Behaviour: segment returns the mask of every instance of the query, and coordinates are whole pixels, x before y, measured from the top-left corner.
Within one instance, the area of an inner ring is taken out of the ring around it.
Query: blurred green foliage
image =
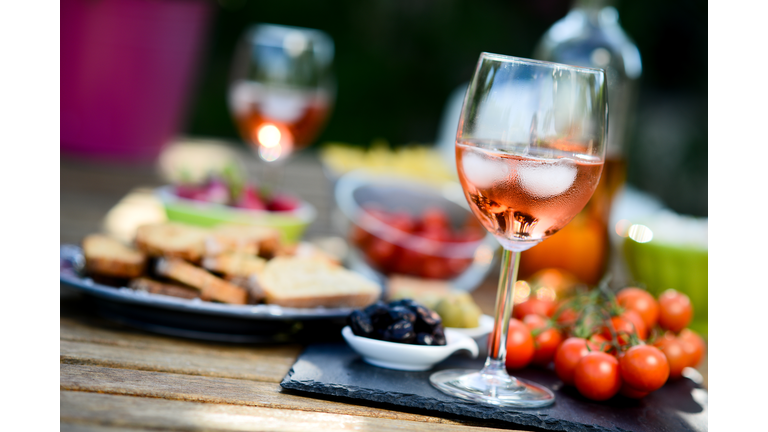
[[[317,142],[332,141],[367,144],[379,136],[394,144],[434,142],[445,101],[455,88],[469,80],[479,53],[485,51],[530,58],[538,39],[552,24],[567,13],[571,2],[567,0],[297,0],[272,1],[218,0],[205,53],[187,122],[185,133],[239,139],[228,112],[226,98],[229,68],[236,41],[249,25],[260,22],[281,24],[322,29],[334,39],[336,46],[334,68],[338,83],[338,93],[332,116]],[[684,213],[706,215],[707,2],[690,0],[649,0],[641,1],[615,1],[622,25],[638,46],[643,60],[643,72],[639,102],[641,111],[671,98],[695,100],[686,118],[699,126],[692,136],[681,138],[684,156],[674,169],[689,177],[686,196],[705,197],[683,204],[676,196],[682,193],[669,187],[665,176],[654,176],[652,161],[644,162],[646,142],[638,142],[638,130],[655,126],[638,121],[628,151],[630,158],[628,180],[641,188],[658,194],[674,209]]]

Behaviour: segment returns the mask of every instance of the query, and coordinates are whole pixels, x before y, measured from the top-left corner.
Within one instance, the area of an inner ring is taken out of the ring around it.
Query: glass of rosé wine
[[[334,44],[330,36],[319,30],[271,24],[257,24],[248,29],[241,38],[235,51],[231,72],[228,97],[230,110],[240,134],[262,161],[273,166],[285,161],[291,154],[311,144],[325,125],[335,98],[336,86],[332,70]]]
[[[497,296],[494,328],[489,338],[489,354],[482,370],[442,370],[431,375],[430,381],[439,390],[460,398],[498,406],[521,407],[542,407],[553,403],[555,398],[552,391],[538,384],[510,376],[505,367],[508,331],[520,254],[560,230],[585,206],[598,184],[603,166],[607,118],[606,78],[603,69],[585,68],[487,53],[482,53],[465,96],[456,137],[456,157],[458,174],[466,198],[475,216],[503,247],[502,264]]]

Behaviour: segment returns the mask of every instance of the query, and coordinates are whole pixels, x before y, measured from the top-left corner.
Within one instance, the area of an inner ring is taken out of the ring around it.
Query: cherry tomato
[[[698,366],[703,356],[705,348],[705,344],[701,336],[689,329],[683,329],[678,336],[678,340],[682,343],[684,352],[689,356],[689,366],[694,368]]]
[[[635,399],[639,399],[645,396],[651,392],[643,392],[633,388],[626,383],[627,382],[622,382],[622,385],[618,393],[629,398]]]
[[[630,322],[633,326],[633,328],[639,339],[645,340],[647,336],[647,328],[645,323],[639,313],[633,310],[626,310],[619,316],[623,319]]]
[[[527,366],[533,358],[535,351],[533,338],[527,326],[517,319],[511,318],[510,320],[506,346],[507,350],[506,357],[506,367],[510,369],[518,369]]]
[[[669,380],[679,379],[682,375],[682,372],[685,367],[689,366],[690,362],[690,358],[683,348],[683,344],[678,339],[675,335],[668,332],[660,338],[655,341],[653,345],[660,349],[664,354],[667,360],[669,367]]]
[[[610,322],[602,327],[600,334],[608,340],[613,340],[614,333],[620,346],[626,345],[630,341],[629,335],[636,334],[634,325],[628,320],[619,316],[615,316],[610,319]]]
[[[584,396],[590,399],[598,401],[606,400],[617,394],[621,387],[622,383],[619,368],[619,363],[616,358],[608,354],[601,352],[590,352],[582,357],[579,361],[574,370],[574,383],[578,391]]]
[[[535,314],[548,317],[551,317],[554,313],[556,306],[554,301],[535,298],[529,298],[529,299],[513,306],[513,316],[518,319],[522,319],[528,315]]]
[[[528,315],[523,319],[523,323],[533,332],[535,330],[542,330],[534,338],[534,343],[535,351],[531,363],[540,366],[546,366],[553,360],[556,352],[563,339],[561,334],[556,328],[549,326],[548,320],[538,315]]]
[[[606,338],[599,334],[594,334],[588,338],[589,342],[595,347],[597,351],[600,351],[614,355],[616,349],[611,345],[610,340]]]
[[[691,321],[693,314],[693,307],[688,296],[673,289],[668,289],[659,296],[659,305],[660,311],[658,324],[664,329],[677,333],[687,326]]]
[[[647,329],[651,329],[656,325],[659,314],[659,307],[658,303],[650,293],[640,288],[630,287],[622,290],[617,294],[616,298],[619,304],[626,309],[633,310],[638,313],[644,322]]]
[[[565,340],[557,349],[554,360],[556,373],[561,380],[566,384],[570,385],[574,385],[574,371],[580,359],[591,351],[598,351],[599,349],[585,339],[581,338],[572,337]]]
[[[405,247],[398,247],[395,253],[395,257],[392,264],[392,272],[413,275],[418,275],[426,256],[412,249]]]
[[[437,207],[431,207],[424,211],[421,216],[421,224],[424,230],[435,228],[439,228],[450,232],[450,222],[448,217],[444,210]]]
[[[557,317],[556,320],[559,325],[567,327],[572,327],[576,322],[578,315],[575,310],[569,307],[564,308],[562,304],[556,308]]]
[[[648,345],[637,345],[628,349],[619,359],[621,377],[630,387],[641,392],[652,392],[663,386],[669,376],[669,366],[667,359],[662,351],[655,347]]]
[[[369,232],[359,226],[354,225],[350,232],[350,242],[361,249],[365,249],[368,243],[372,236]]]
[[[391,264],[395,258],[397,249],[395,245],[377,237],[371,238],[365,251],[368,258],[374,266],[376,268],[383,272],[389,272]]]
[[[427,279],[446,279],[450,274],[450,269],[446,260],[444,257],[430,256],[426,256],[423,261],[419,273],[420,276]]]

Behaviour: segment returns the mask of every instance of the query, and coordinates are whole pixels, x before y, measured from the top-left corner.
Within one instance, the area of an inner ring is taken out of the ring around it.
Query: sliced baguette
[[[245,289],[248,293],[248,304],[257,304],[264,300],[265,296],[257,282],[257,274],[253,274],[247,277],[243,276],[235,276],[225,275],[224,278],[227,282]]]
[[[137,247],[148,255],[156,257],[175,257],[198,263],[203,256],[205,239],[209,234],[209,230],[194,226],[172,222],[165,222],[140,226],[137,230],[135,241]]]
[[[200,291],[200,299],[208,301],[214,300],[225,303],[236,304],[246,304],[248,295],[244,289],[215,276],[207,271],[182,260],[177,258],[162,258],[157,261],[156,268],[157,274],[182,283]]]
[[[309,258],[325,260],[330,264],[336,266],[340,265],[339,259],[311,243],[301,242],[296,244],[283,246],[279,250],[275,256]]]
[[[146,257],[144,253],[127,246],[118,240],[101,234],[92,234],[85,237],[82,243],[83,252],[85,259],[85,264],[87,272],[91,274],[119,278],[134,278],[143,274],[146,266]]]
[[[363,307],[376,301],[381,293],[381,288],[373,282],[351,271],[322,259],[297,257],[276,257],[268,262],[263,271],[258,274],[257,283],[264,294],[266,303],[289,307],[303,308],[320,307]]]
[[[224,274],[226,276],[231,276],[248,277],[263,270],[266,264],[266,260],[257,256],[244,253],[232,252],[228,252],[215,256],[205,257],[202,261],[202,266],[211,271]]]
[[[145,291],[150,293],[190,299],[199,298],[201,293],[195,289],[177,284],[157,281],[146,277],[142,277],[133,279],[129,282],[128,287],[140,291]]]
[[[234,225],[226,224],[215,227],[207,238],[205,244],[205,254],[213,256],[229,252],[237,252],[260,256],[267,259],[272,258],[280,247],[280,233],[273,228],[247,225]]]

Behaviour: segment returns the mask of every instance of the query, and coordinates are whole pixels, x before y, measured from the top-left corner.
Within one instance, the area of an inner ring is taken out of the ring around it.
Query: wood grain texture
[[[409,430],[434,431],[479,431],[488,429],[478,427],[441,423],[417,422],[407,420],[359,416],[306,411],[184,401],[93,393],[62,391],[60,395],[60,413],[62,423],[73,425],[96,425],[102,427],[117,427],[126,429],[179,430],[199,431],[204,430],[239,431],[320,431],[355,430],[384,432]]]
[[[218,356],[237,357],[248,359],[260,359],[264,357],[273,357],[277,359],[295,359],[298,355],[302,348],[299,344],[283,345],[249,345],[219,344],[211,342],[194,341],[151,334],[116,324],[112,324],[105,321],[95,320],[91,322],[69,318],[60,318],[60,336],[61,340],[77,342],[85,342],[131,348],[155,350],[166,352],[185,353],[214,354]]]
[[[60,432],[142,432],[147,430],[143,428],[129,428],[113,426],[93,424],[60,423]],[[153,431],[166,430],[171,430],[169,429],[152,429]]]
[[[218,355],[214,350],[208,353],[191,353],[164,351],[61,340],[60,345],[60,363],[92,365],[120,368],[217,377],[236,378],[279,383],[293,364],[293,359],[254,354],[250,357]]]
[[[306,397],[283,392],[279,384],[235,379],[206,377],[110,368],[91,366],[62,364],[60,368],[61,390],[81,391],[188,401],[285,409],[385,418],[434,423],[459,424],[466,423],[442,418],[333,401]]]

